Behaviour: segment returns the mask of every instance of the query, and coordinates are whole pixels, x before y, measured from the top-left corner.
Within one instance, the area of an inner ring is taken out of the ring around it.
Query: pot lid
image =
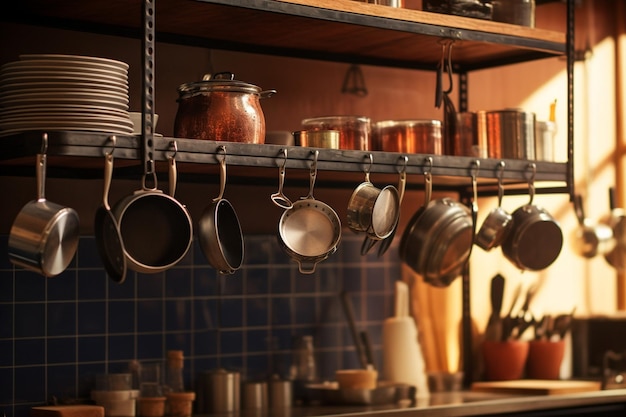
[[[186,83],[179,86],[178,91],[181,96],[182,96],[204,92],[214,92],[218,91],[227,92],[232,92],[252,94],[258,94],[261,92],[261,88],[255,85],[234,79],[234,74],[229,72],[221,72],[214,74],[205,74],[202,81]]]

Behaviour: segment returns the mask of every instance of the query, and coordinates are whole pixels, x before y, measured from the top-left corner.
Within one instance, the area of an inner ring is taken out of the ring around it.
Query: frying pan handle
[[[219,193],[217,197],[213,199],[213,202],[218,202],[216,201],[222,200],[225,188],[226,182],[226,162],[225,147],[220,145],[219,151],[222,157],[218,158],[220,167],[220,188]]]
[[[109,193],[112,180],[113,166],[113,151],[105,153],[104,177],[103,194],[103,198],[102,203],[104,208],[108,211],[112,210],[109,203]]]
[[[310,179],[309,192],[307,196],[305,199],[314,199],[313,192],[315,184],[317,173],[317,162],[319,154],[319,150],[316,150],[312,151],[313,155],[314,155],[314,159],[311,164],[310,171]]]

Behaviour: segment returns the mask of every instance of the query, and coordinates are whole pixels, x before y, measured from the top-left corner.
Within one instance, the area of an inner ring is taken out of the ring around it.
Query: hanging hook
[[[529,163],[527,167],[531,170],[531,174],[528,180],[529,195],[530,199],[528,204],[531,205],[533,201],[535,194],[535,189],[534,182],[536,174],[536,164],[534,163]]]
[[[367,155],[366,154],[365,158],[368,158],[368,163],[364,169],[365,175],[365,180],[366,182],[370,182],[370,174],[373,164],[373,156],[371,153]]]
[[[477,204],[478,195],[477,194],[477,178],[479,174],[480,168],[480,160],[477,159],[472,162],[473,167],[471,175],[472,182],[473,198],[473,204]]]
[[[506,165],[504,161],[500,161],[498,164],[497,168],[498,172],[497,171],[498,189],[498,206],[501,206],[502,200],[504,193],[504,183],[503,185],[504,175],[505,165]]]
[[[448,89],[444,91],[445,94],[449,94],[452,92],[453,88],[453,80],[452,55],[452,49],[454,42],[454,40],[452,40],[448,42],[447,47],[447,54],[446,69],[448,76],[448,83],[449,81]]]
[[[105,156],[111,156],[113,155],[116,148],[116,137],[114,134],[107,139],[107,142],[111,142],[111,150],[106,152],[105,151]]]
[[[41,145],[40,154],[46,155],[45,154],[47,153],[48,145],[48,135],[47,133],[43,133],[42,136],[42,141]]]
[[[218,147],[218,151],[216,155],[216,159],[217,159],[220,165],[220,188],[219,193],[217,197],[213,199],[213,202],[217,202],[223,198],[226,182],[226,152],[225,147],[226,146],[222,145]]]
[[[403,155],[398,158],[402,161],[402,165],[399,172],[399,180],[398,184],[399,198],[399,203],[401,203],[403,199],[405,191],[406,183],[406,173],[408,162],[408,156]]]
[[[301,199],[314,199],[313,192],[315,184],[317,172],[317,163],[319,154],[319,150],[316,150],[318,149],[310,151],[313,155],[313,160],[310,167],[310,181],[309,192],[307,196]]]

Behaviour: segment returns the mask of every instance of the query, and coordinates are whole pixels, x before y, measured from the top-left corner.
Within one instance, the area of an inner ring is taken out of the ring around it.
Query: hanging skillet
[[[99,254],[108,275],[113,281],[120,284],[125,281],[127,270],[127,264],[124,252],[124,248],[118,224],[109,204],[109,192],[112,179],[114,160],[114,153],[116,142],[116,137],[112,135],[111,139],[113,149],[105,154],[103,195],[102,204],[96,211],[94,222],[94,234]]]
[[[118,201],[114,207],[113,212],[118,222],[127,261],[129,268],[141,273],[157,273],[165,271],[179,262],[187,253],[192,243],[193,229],[191,218],[185,206],[178,201],[171,195],[165,193],[157,188],[157,180],[155,171],[149,172],[146,168],[142,181],[142,188]],[[170,179],[176,179],[174,158],[170,156],[169,161]],[[146,177],[151,176],[153,180],[153,187],[148,187]],[[175,188],[175,184],[170,184],[170,194]]]
[[[244,255],[244,242],[242,230],[236,213],[231,203],[223,197],[226,181],[226,163],[225,146],[220,146],[217,157],[220,165],[220,193],[204,211],[198,223],[199,243],[209,263],[221,274],[232,274],[242,266]]]

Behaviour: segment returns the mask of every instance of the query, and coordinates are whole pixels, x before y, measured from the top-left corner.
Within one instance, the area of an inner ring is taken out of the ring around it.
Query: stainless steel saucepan
[[[8,253],[10,261],[16,265],[39,273],[47,277],[52,277],[64,271],[72,260],[77,249],[79,236],[79,218],[76,210],[45,200],[45,187],[48,138],[44,133],[42,140],[42,151],[37,155],[36,163],[37,198],[25,204],[16,217],[11,228],[8,243]]]

